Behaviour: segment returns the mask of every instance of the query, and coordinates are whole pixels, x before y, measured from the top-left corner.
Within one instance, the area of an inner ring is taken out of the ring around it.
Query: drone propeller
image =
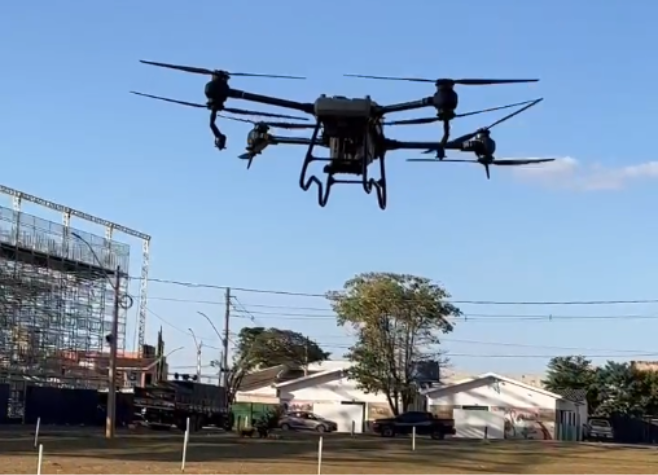
[[[557,160],[554,158],[542,158],[540,159],[509,159],[493,160],[489,165],[504,166],[520,166],[551,162]],[[413,158],[405,160],[410,162],[443,163],[441,162],[458,163],[473,163],[477,164],[482,162],[477,160],[461,159],[442,159],[420,158]]]
[[[477,130],[452,140],[446,144],[444,148],[449,149],[459,148],[464,143],[479,135],[483,135],[488,137],[492,128],[516,116],[543,101],[543,97],[530,102],[523,107],[505,116],[486,127]],[[421,152],[425,154],[436,153],[436,150],[430,149]]]
[[[228,77],[232,76],[247,77],[261,77],[266,78],[289,79],[303,80],[305,77],[282,75],[256,74],[250,73],[232,73],[220,70],[212,70],[204,68],[195,67],[165,63],[140,60],[140,63],[165,68],[172,69],[195,74],[212,75],[219,75]]]
[[[313,129],[317,126],[314,124],[300,124],[284,122],[268,121],[259,121],[234,117],[223,115],[218,115],[220,117],[232,120],[237,121],[248,123],[255,125],[262,125],[271,128],[294,129]]]
[[[490,166],[524,166],[534,164],[547,163],[555,161],[555,158],[529,159],[507,159],[497,160],[492,157],[488,157],[488,159],[475,160],[461,159],[427,159],[421,158],[411,159],[407,159],[408,162],[421,162],[432,163],[430,162],[439,163],[443,162],[458,163],[466,163],[479,164],[485,167],[487,179],[490,179]]]
[[[385,80],[434,83],[438,86],[469,85],[489,85],[502,84],[523,83],[538,82],[540,79],[448,79],[444,78],[436,79],[432,79],[409,77],[395,77],[381,76],[363,75],[345,74],[344,76],[349,77],[364,78],[368,79]]]
[[[439,121],[440,117],[434,116],[436,117],[430,117],[384,122],[384,125],[418,125],[427,124]],[[490,112],[521,106],[529,104],[534,101],[522,101],[524,102],[515,103],[502,106],[469,112],[455,115],[455,118],[459,118]]]
[[[223,111],[235,114],[248,115],[294,120],[307,121],[309,118],[288,115],[264,112],[233,108],[222,108]],[[152,95],[133,91],[129,91],[133,94],[154,99],[190,107],[207,109],[209,107],[203,104],[177,100],[159,96]]]
[[[457,138],[450,141],[452,143],[462,143],[470,140],[479,134],[483,134],[488,135],[491,129],[496,126],[500,124],[509,120],[543,101],[543,97],[530,102],[523,107],[509,114],[498,120],[486,127],[482,128],[470,133]]]

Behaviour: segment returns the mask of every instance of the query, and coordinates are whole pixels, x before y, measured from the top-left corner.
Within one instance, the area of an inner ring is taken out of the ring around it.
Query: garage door
[[[496,412],[490,412],[486,410],[474,410],[456,409],[453,411],[456,433],[454,437],[472,439],[485,439],[485,427],[488,439],[504,439],[504,416]]]
[[[333,421],[337,423],[338,427],[338,432],[350,432],[352,427],[353,420],[355,424],[355,432],[360,433],[362,432],[364,416],[364,406],[355,404],[327,403],[314,403],[313,408],[313,413]]]

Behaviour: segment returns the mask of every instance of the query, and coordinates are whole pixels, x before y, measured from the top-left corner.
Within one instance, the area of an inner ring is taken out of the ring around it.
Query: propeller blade
[[[506,105],[474,111],[464,113],[456,114],[455,117],[458,118],[464,117],[490,112],[507,109],[509,108],[523,106],[529,104],[533,102],[533,100],[528,100],[530,101],[525,101]]]
[[[401,120],[391,121],[387,122],[383,122],[383,125],[389,125],[387,126],[398,125],[421,125],[436,122],[440,119],[437,117],[424,117],[426,118],[421,118]]]
[[[447,79],[445,80],[441,79],[436,82],[448,81],[454,84],[465,85],[489,85],[506,84],[527,83],[538,82],[540,79],[459,79],[453,80]]]
[[[276,118],[288,119],[293,120],[308,121],[308,118],[301,117],[282,114],[272,113],[242,109],[232,108],[224,108],[223,111],[235,114],[248,115]]]
[[[416,82],[426,82],[433,83],[437,81],[433,80],[421,78],[405,77],[394,77],[382,76],[362,75],[346,74],[343,76],[347,77],[364,78],[368,79],[383,80],[407,81]]]
[[[190,73],[197,74],[211,75],[214,74],[214,71],[204,68],[195,67],[180,65],[176,65],[168,63],[154,62],[152,61],[140,60],[140,63],[154,66],[159,67],[177,70]]]
[[[543,98],[539,98],[528,103],[523,107],[507,115],[488,126],[475,131],[452,140],[446,145],[446,148],[458,146],[462,143],[470,140],[474,137],[480,132],[487,131],[496,126],[516,116],[543,101]]]
[[[230,76],[247,77],[258,77],[265,78],[284,79],[303,80],[308,79],[305,77],[285,75],[274,75],[266,74],[244,73],[229,73]]]
[[[252,153],[246,152],[248,153],[241,154],[238,158],[243,160],[247,160],[247,170],[248,170],[252,167],[253,161],[256,155]]]
[[[446,79],[448,78],[433,79],[410,77],[396,77],[382,76],[364,75],[346,74],[343,76],[350,77],[383,80],[389,80],[434,83],[437,85],[453,85],[457,84],[462,85],[487,85],[504,84],[523,83],[538,82],[540,79]]]
[[[483,165],[485,168],[486,176],[489,181],[491,178],[491,176],[490,163],[483,163]]]
[[[411,159],[406,159],[407,162],[424,162],[428,163],[433,162],[439,163],[439,162],[443,161],[443,160],[436,158],[409,158]]]
[[[459,118],[490,112],[521,106],[529,104],[534,101],[524,101],[516,103],[490,108],[474,111],[459,114],[455,114],[455,118]],[[419,118],[384,122],[383,125],[419,125],[437,122],[441,119],[438,117],[427,117],[423,118]]]
[[[276,128],[293,129],[312,129],[317,126],[313,124],[300,124],[284,122],[277,122],[259,121],[248,119],[244,119],[239,117],[235,117],[219,114],[218,113],[218,117],[241,122],[248,123],[255,125],[264,125],[268,127]]]
[[[236,121],[253,124],[257,124],[258,122],[253,120],[240,118],[238,117],[227,116],[227,115],[218,114],[218,117],[231,120]]]
[[[296,129],[315,129],[317,124],[301,124],[282,122],[261,122],[266,125],[273,128]]]
[[[303,80],[305,77],[281,75],[255,74],[253,73],[230,73],[226,71],[217,70],[213,70],[205,68],[196,67],[149,61],[144,60],[140,60],[141,63],[158,67],[172,69],[195,74],[210,75],[223,73],[229,76],[252,77],[274,78]]]
[[[533,107],[543,101],[543,97],[535,100],[531,101],[526,105],[502,118],[493,123],[484,129],[488,130],[518,115],[532,107]]]
[[[186,106],[206,109],[207,105],[203,104],[177,100],[164,97],[147,94],[134,91],[130,91],[130,93],[141,96],[154,99]]]
[[[552,162],[556,160],[555,158],[546,158],[544,159],[508,159],[496,160],[491,164],[499,166],[521,166],[533,164],[547,163]]]

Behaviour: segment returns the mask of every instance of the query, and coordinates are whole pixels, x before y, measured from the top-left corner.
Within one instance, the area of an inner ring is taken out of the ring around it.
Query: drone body
[[[414,149],[437,154],[435,159],[413,159],[409,161],[451,162],[455,161],[477,163],[485,166],[489,178],[489,165],[522,165],[552,161],[552,159],[496,161],[493,157],[496,145],[490,135],[491,128],[538,104],[541,100],[528,101],[461,114],[455,113],[460,99],[454,89],[456,84],[475,85],[532,82],[537,80],[445,79],[432,80],[413,78],[399,78],[368,76],[356,76],[374,79],[400,80],[435,83],[435,93],[415,101],[389,105],[380,105],[368,96],[364,98],[330,97],[322,95],[314,102],[301,102],[257,94],[229,87],[230,76],[250,76],[293,79],[304,79],[297,77],[237,73],[146,61],[140,61],[145,64],[212,76],[205,88],[206,104],[198,104],[139,93],[135,94],[188,106],[211,110],[210,127],[215,137],[215,146],[221,150],[226,147],[226,138],[216,126],[216,119],[220,117],[252,123],[254,127],[248,134],[246,152],[238,158],[248,160],[247,169],[251,166],[254,157],[260,155],[269,145],[302,145],[307,147],[299,181],[300,187],[307,192],[314,184],[317,188],[319,205],[324,207],[327,203],[332,186],[338,183],[360,184],[368,195],[375,189],[380,209],[386,209],[387,201],[385,159],[387,150]],[[308,120],[299,117],[224,107],[228,99],[239,99],[293,110],[314,116],[315,124],[305,124],[285,122],[259,122],[218,114],[222,112],[299,120]],[[427,141],[413,142],[388,139],[384,133],[384,125],[425,124],[443,122],[443,136],[441,141]],[[519,106],[520,108],[489,126],[450,141],[450,122],[455,118]],[[385,122],[384,116],[391,113],[418,109],[432,106],[436,111],[436,117],[431,117]],[[313,130],[310,137],[288,137],[269,134],[270,128],[301,129]],[[446,150],[475,153],[477,160],[444,160]],[[316,175],[307,176],[309,166],[316,161],[327,162],[322,171],[327,175],[323,183]],[[379,162],[379,175],[377,179],[369,177],[369,165]],[[316,156],[316,149],[328,149],[327,156]],[[337,175],[349,175],[345,178],[336,178]]]

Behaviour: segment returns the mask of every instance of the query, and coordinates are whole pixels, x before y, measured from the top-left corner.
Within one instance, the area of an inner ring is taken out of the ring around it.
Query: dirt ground
[[[627,447],[608,445],[565,443],[496,441],[487,443],[482,441],[437,441],[418,439],[415,453],[411,449],[411,441],[407,438],[384,439],[366,436],[354,438],[342,435],[326,435],[323,439],[323,454],[322,473],[332,474],[457,473],[550,473],[573,474],[606,473],[655,473],[658,466],[658,448]],[[99,432],[72,430],[56,433],[46,430],[40,439],[44,449],[42,474],[113,473],[117,474],[180,473],[183,435],[179,433],[146,432],[141,434],[121,434],[114,441],[106,441]],[[201,433],[192,435],[188,449],[186,473],[317,474],[318,437],[314,435],[290,435],[278,440],[240,439],[230,434],[212,434]],[[0,437],[0,473],[36,473],[37,452],[33,447],[33,437],[28,432],[1,432]]]

